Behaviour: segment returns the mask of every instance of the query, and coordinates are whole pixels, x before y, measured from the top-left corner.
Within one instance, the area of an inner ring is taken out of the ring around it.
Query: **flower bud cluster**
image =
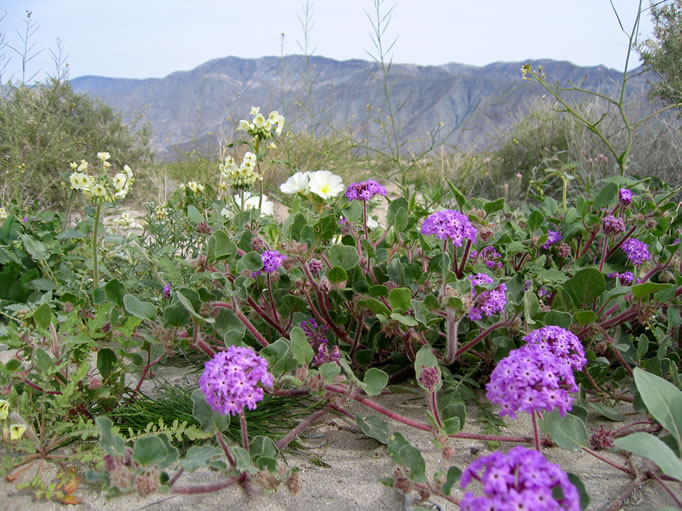
[[[264,398],[263,390],[259,385],[271,388],[273,384],[273,377],[268,371],[268,362],[249,348],[230,346],[227,350],[216,354],[211,360],[206,362],[204,370],[199,380],[199,386],[211,408],[215,411],[224,415],[236,415],[242,413],[244,406],[251,410],[256,408],[256,404]]]
[[[251,107],[250,114],[252,117],[252,121],[240,120],[237,130],[246,132],[252,137],[260,140],[264,140],[272,137],[273,130],[278,137],[282,134],[285,118],[275,110],[271,112],[267,118],[260,112],[260,107]]]
[[[251,152],[246,152],[242,160],[241,165],[237,165],[234,159],[228,155],[223,163],[218,166],[221,173],[221,177],[234,188],[238,190],[248,188],[254,185],[257,181],[262,180],[262,176],[257,172],[257,158],[255,154]]]
[[[132,171],[128,165],[123,166],[123,171],[116,174],[111,178],[105,174],[97,177],[88,174],[89,163],[82,159],[80,163],[72,162],[70,165],[73,172],[70,174],[69,179],[72,190],[79,191],[94,202],[114,202],[118,199],[122,199],[126,197],[134,180]],[[111,167],[109,152],[98,152],[97,157],[101,160],[102,168],[106,170]]]
[[[464,471],[461,478],[461,486],[464,490],[474,479],[482,484],[484,496],[477,496],[472,492],[466,492],[460,506],[462,511],[476,511],[494,509],[561,510],[580,511],[580,494],[559,465],[548,462],[541,453],[518,445],[505,454],[498,451],[472,462]]]
[[[617,234],[623,233],[625,230],[625,224],[622,218],[616,217],[612,215],[606,215],[602,220],[602,227],[603,231],[607,236]]]

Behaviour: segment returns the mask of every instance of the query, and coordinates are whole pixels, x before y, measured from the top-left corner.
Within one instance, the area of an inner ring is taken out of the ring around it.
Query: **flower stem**
[[[535,449],[539,452],[540,452],[540,444],[538,428],[537,423],[537,417],[536,412],[534,409],[531,414],[534,434],[535,445]]]
[[[248,442],[247,425],[245,415],[243,409],[241,410],[240,417],[241,433],[242,439],[242,443],[245,450],[248,451],[249,441]]]
[[[93,258],[93,267],[94,289],[98,289],[99,285],[98,260],[98,242],[97,238],[98,236],[98,227],[101,210],[101,202],[98,202],[95,215],[94,224],[92,244]]]

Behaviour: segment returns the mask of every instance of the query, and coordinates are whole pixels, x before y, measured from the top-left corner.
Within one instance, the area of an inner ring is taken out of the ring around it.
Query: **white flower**
[[[133,173],[131,169],[128,165],[124,165],[123,169],[129,179],[132,179],[133,177]]]
[[[8,215],[8,214],[5,208],[4,207],[0,207],[0,221],[3,221],[7,219]]]
[[[253,107],[251,107],[250,114],[252,116],[256,116],[259,112],[260,108],[255,106]]]
[[[127,179],[128,179],[126,174],[122,173],[117,173],[112,180],[112,183],[115,189],[119,190],[123,189],[126,183]]]
[[[262,114],[258,113],[259,114],[256,114],[253,120],[253,124],[258,128],[263,127],[265,124],[265,118]]]
[[[78,166],[79,165],[75,162],[71,162],[70,165],[70,166],[72,170],[76,170]]]
[[[96,197],[105,197],[106,195],[106,188],[100,183],[96,183],[92,188],[92,195]]]
[[[308,193],[309,172],[296,172],[294,175],[290,176],[286,182],[280,185],[281,192],[289,195],[299,193]]]
[[[15,440],[19,440],[23,435],[27,428],[27,426],[23,424],[11,424],[10,427],[10,440],[15,441]]]
[[[320,170],[309,174],[309,188],[312,193],[314,193],[324,199],[337,196],[345,191],[345,187],[340,176],[334,174],[327,170]]]
[[[194,181],[191,181],[187,183],[187,187],[193,192],[195,192],[199,191],[199,187],[198,183]]]
[[[109,157],[111,156],[109,152],[98,152],[96,157],[104,162],[111,158]]]
[[[241,195],[234,195],[234,200],[238,207],[242,210],[258,209],[258,205],[260,200],[260,194],[253,194],[246,192],[244,194],[244,204],[242,208]],[[260,210],[262,215],[272,216],[274,213],[274,203],[268,199],[264,193],[262,197],[261,209]],[[225,216],[221,210],[221,214]]]
[[[373,217],[369,216],[368,215],[367,222],[367,228],[370,229],[375,229],[379,227],[379,223]]]
[[[0,400],[0,420],[4,421],[5,420],[7,419],[9,411],[9,402],[6,400]],[[0,208],[1,209],[5,210],[3,209],[5,208]]]
[[[271,142],[267,147],[270,149],[274,150],[277,149],[277,146],[275,142]]]
[[[244,120],[240,120],[239,123],[239,125],[237,129],[239,131],[249,131],[250,127],[250,123],[248,121]]]

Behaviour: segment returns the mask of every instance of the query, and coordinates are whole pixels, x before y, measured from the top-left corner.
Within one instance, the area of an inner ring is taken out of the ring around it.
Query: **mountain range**
[[[340,130],[359,138],[376,136],[378,123],[385,121],[387,112],[382,68],[379,63],[360,60],[339,61],[319,56],[293,56],[250,59],[227,57],[208,61],[189,71],[177,71],[163,78],[135,79],[84,76],[70,80],[74,90],[100,100],[121,112],[126,123],[140,119],[151,124],[153,134],[152,143],[158,159],[173,159],[180,153],[199,147],[205,152],[217,154],[218,133],[230,135],[240,119],[247,119],[251,106],[258,106],[266,114],[275,109],[287,117],[287,130],[312,132],[318,135]],[[549,82],[563,85],[581,84],[584,88],[608,93],[617,90],[622,82],[622,73],[602,66],[580,67],[565,61],[536,60],[525,62],[498,62],[480,67],[453,63],[437,66],[391,64],[387,81],[400,132],[401,142],[411,140],[418,144],[441,127],[441,134],[452,132],[447,141],[450,146],[461,148],[487,147],[494,143],[502,130],[511,126],[535,103],[546,98],[540,85],[521,79],[521,65],[529,63],[536,69],[540,64]],[[632,95],[646,91],[651,75],[634,70],[627,86]]]

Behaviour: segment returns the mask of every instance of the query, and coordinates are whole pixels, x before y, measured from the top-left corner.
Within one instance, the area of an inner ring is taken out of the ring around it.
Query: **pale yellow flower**
[[[126,174],[122,173],[117,173],[112,180],[112,183],[115,189],[120,190],[124,187],[126,183],[128,178]]]
[[[8,215],[8,213],[4,207],[0,207],[0,221],[3,221],[7,219]]]
[[[133,173],[130,167],[126,164],[127,165],[124,165],[123,169],[127,176],[129,180],[133,178]]]
[[[104,162],[106,162],[111,156],[109,152],[98,152],[97,154],[97,158]]]
[[[72,162],[71,161],[70,166],[72,170],[76,170],[78,166],[78,163],[76,162]]]
[[[340,176],[334,174],[327,170],[320,170],[309,174],[309,190],[324,199],[337,196],[345,191],[345,187]]]
[[[9,411],[9,402],[6,400],[0,400],[0,420],[4,421],[5,419],[6,421]]]
[[[98,197],[105,197],[107,192],[106,193],[106,189],[101,183],[97,183],[92,186],[92,188],[91,192],[93,196]]]
[[[249,122],[245,120],[240,120],[239,123],[239,125],[237,129],[239,131],[249,131],[250,127],[251,127]]]
[[[286,182],[281,184],[280,187],[281,192],[289,195],[299,193],[308,193],[309,172],[296,172],[294,175],[290,176]]]
[[[81,161],[77,168],[78,171],[84,173],[88,170],[88,162],[85,160],[81,160]]]
[[[10,440],[15,441],[20,439],[23,435],[27,428],[26,425],[22,424],[11,424],[10,427]]]
[[[265,118],[262,114],[258,113],[254,118],[253,120],[253,124],[258,128],[263,127],[265,124]]]
[[[251,106],[250,114],[251,116],[255,116],[259,113],[260,109],[260,107],[254,107],[256,106],[252,107]]]

